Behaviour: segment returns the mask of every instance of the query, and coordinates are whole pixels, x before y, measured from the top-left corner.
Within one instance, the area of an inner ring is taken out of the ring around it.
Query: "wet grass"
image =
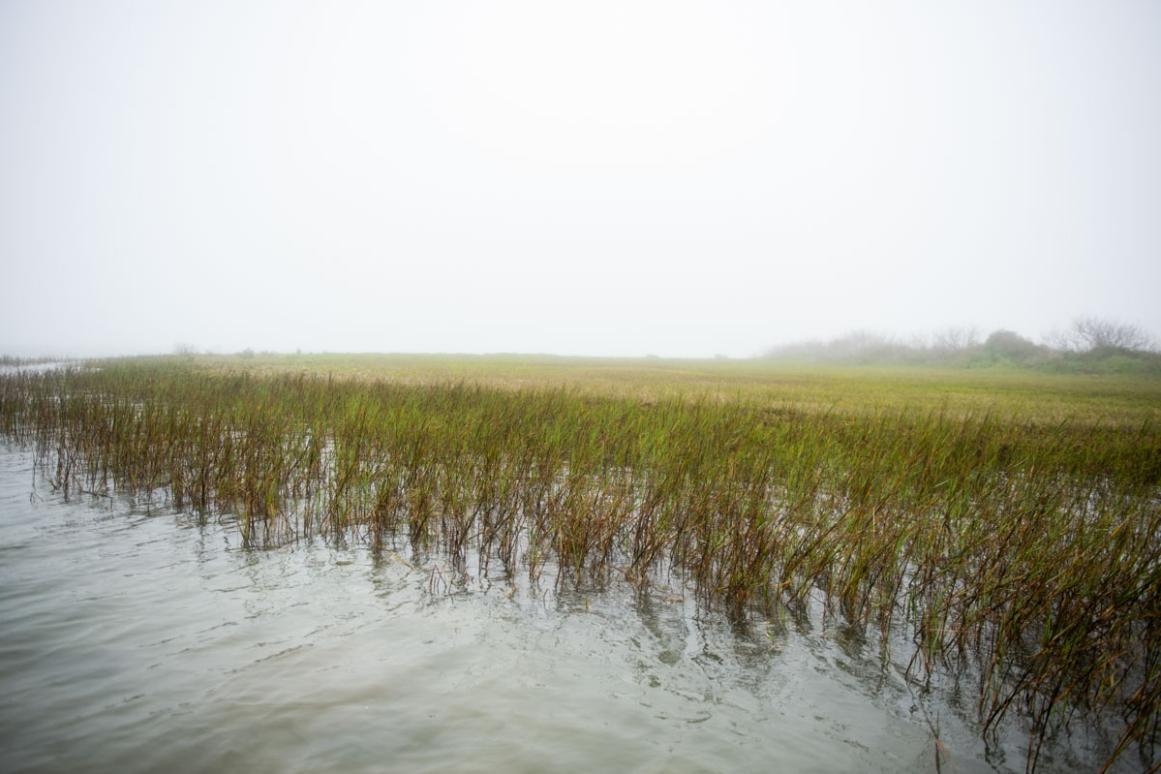
[[[0,375],[0,431],[37,450],[51,484],[67,493],[164,494],[177,509],[233,517],[246,544],[257,547],[316,536],[363,539],[380,546],[403,534],[415,549],[445,551],[463,568],[467,558],[536,577],[550,562],[560,583],[600,583],[615,573],[645,585],[664,572],[694,587],[706,603],[737,611],[805,611],[811,598],[823,598],[837,616],[870,633],[908,632],[914,639],[913,676],[921,682],[941,670],[975,675],[977,711],[986,736],[1010,713],[1030,719],[1029,764],[1034,767],[1043,740],[1077,722],[1113,727],[1110,760],[1133,750],[1147,766],[1155,760],[1161,696],[1161,387],[1156,380],[993,372],[798,370],[755,363],[353,356],[117,360],[96,370]]]

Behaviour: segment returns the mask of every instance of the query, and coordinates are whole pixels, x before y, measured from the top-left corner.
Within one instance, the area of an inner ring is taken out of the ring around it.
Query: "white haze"
[[[213,350],[544,352],[574,354],[747,355],[773,344],[864,328],[903,335],[953,325],[1006,326],[1036,337],[1082,313],[1161,327],[1161,4],[1147,0],[1012,2],[645,1],[208,2],[6,0],[0,14],[0,352],[95,354],[171,351],[178,342]]]

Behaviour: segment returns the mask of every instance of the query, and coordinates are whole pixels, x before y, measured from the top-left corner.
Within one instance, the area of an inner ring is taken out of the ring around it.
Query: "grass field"
[[[107,361],[94,370],[0,376],[0,430],[37,450],[52,484],[66,492],[164,494],[177,508],[233,517],[247,544],[257,547],[315,535],[380,543],[402,535],[415,551],[444,551],[463,568],[466,554],[536,578],[551,563],[559,582],[597,584],[614,573],[645,585],[663,573],[737,614],[801,615],[816,596],[851,623],[881,634],[904,630],[914,638],[916,674],[975,669],[979,715],[986,731],[1013,710],[1031,719],[1030,760],[1044,737],[1079,715],[1097,723],[1118,717],[1114,757],[1134,746],[1152,761],[1161,695],[1161,381],[1153,377],[1056,375],[1009,369],[810,368],[754,361],[620,360],[501,356],[260,355]]]
[[[672,398],[753,402],[812,411],[872,412],[892,407],[979,414],[990,411],[1034,422],[1052,422],[1070,418],[1101,424],[1131,425],[1161,419],[1161,377],[1111,374],[1054,374],[1013,367],[971,368],[936,368],[917,366],[850,366],[804,365],[756,359],[682,360],[654,358],[580,358],[545,356],[483,355],[304,354],[300,355],[200,356],[193,358],[156,358],[157,363],[182,362],[197,370],[260,375],[329,375],[339,379],[418,384],[468,383],[508,390],[563,388],[589,395],[653,401]]]

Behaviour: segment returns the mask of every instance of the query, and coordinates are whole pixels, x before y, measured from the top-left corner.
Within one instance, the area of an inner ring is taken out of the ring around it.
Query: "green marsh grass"
[[[1110,760],[1131,751],[1154,763],[1161,703],[1161,429],[1157,422],[1159,385],[1131,380],[905,371],[774,372],[750,365],[528,361],[506,370],[502,360],[411,361],[412,373],[344,371],[323,377],[309,361],[285,363],[257,357],[234,369],[229,359],[112,361],[94,369],[0,376],[0,431],[36,451],[49,482],[65,494],[164,494],[178,509],[233,518],[246,545],[259,547],[319,536],[383,544],[403,535],[415,551],[445,551],[462,572],[469,558],[535,577],[551,562],[559,583],[598,584],[615,573],[642,585],[673,574],[709,603],[734,611],[802,611],[817,597],[853,626],[878,633],[884,648],[891,632],[907,632],[914,641],[911,676],[921,682],[941,672],[974,674],[976,709],[986,737],[1011,713],[1030,720],[1028,767],[1034,769],[1042,740],[1075,722],[1112,723],[1117,733]]]

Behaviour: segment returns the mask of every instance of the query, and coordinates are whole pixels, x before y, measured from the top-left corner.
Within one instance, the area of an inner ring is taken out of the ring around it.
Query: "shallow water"
[[[49,371],[60,370],[71,368],[84,367],[80,361],[51,361],[47,362],[26,363],[18,365],[0,365],[0,374],[13,374],[24,373],[37,374]]]
[[[950,694],[919,695],[894,666],[883,673],[875,649],[837,626],[736,626],[672,588],[641,595],[628,588],[562,593],[476,581],[461,591],[444,582],[452,572],[436,558],[419,564],[395,552],[312,544],[258,552],[243,550],[233,528],[105,497],[66,502],[33,483],[31,456],[0,448],[0,769],[44,771],[379,771],[935,771],[934,722],[940,727],[943,772],[1023,770],[1022,737],[989,756]],[[1093,768],[1084,749],[1055,747],[1044,763]]]

